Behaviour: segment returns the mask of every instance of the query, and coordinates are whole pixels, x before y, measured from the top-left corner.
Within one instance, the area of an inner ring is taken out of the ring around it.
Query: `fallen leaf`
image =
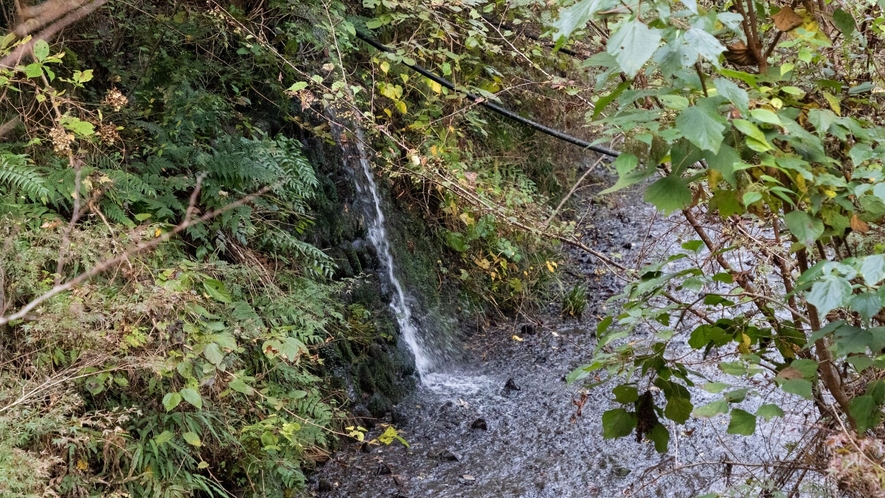
[[[802,25],[804,21],[803,18],[794,12],[790,6],[783,7],[777,14],[771,17],[777,29],[784,32],[790,31]]]

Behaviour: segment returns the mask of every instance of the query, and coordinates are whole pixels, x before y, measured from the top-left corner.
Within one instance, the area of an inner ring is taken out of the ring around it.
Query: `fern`
[[[45,184],[45,180],[39,172],[34,168],[29,166],[27,156],[15,154],[3,153],[0,156],[0,186],[5,186],[8,188],[15,188],[23,192],[33,201],[41,200],[45,203],[51,193]]]

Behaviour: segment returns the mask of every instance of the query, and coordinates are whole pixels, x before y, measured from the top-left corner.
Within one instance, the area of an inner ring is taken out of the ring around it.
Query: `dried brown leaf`
[[[783,7],[777,14],[771,17],[777,29],[784,32],[790,31],[802,25],[804,21],[802,17],[795,13],[790,6]]]

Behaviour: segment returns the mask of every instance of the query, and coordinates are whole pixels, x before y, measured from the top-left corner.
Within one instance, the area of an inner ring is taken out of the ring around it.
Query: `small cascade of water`
[[[363,197],[370,197],[372,206],[367,211],[369,240],[374,247],[386,271],[387,283],[394,289],[394,294],[389,304],[396,318],[403,338],[414,356],[416,369],[423,382],[433,367],[433,362],[425,347],[418,329],[413,322],[412,311],[402,285],[396,274],[396,270],[385,225],[385,217],[369,160],[364,147],[364,134],[361,127],[354,123],[352,127],[356,138],[356,143],[350,144],[355,152],[359,163],[359,168],[362,177],[355,182],[358,194]],[[337,141],[343,148],[346,141],[342,141],[340,126],[333,126],[333,132]]]

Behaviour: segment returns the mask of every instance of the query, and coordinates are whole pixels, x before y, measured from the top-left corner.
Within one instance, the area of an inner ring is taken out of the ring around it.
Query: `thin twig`
[[[57,285],[45,293],[31,301],[14,314],[0,317],[0,325],[27,317],[28,313],[45,301],[57,295],[72,289],[125,260],[129,257],[154,248],[170,239],[174,236],[192,226],[202,223],[239,206],[250,202],[271,190],[275,185],[264,187],[256,192],[223,207],[212,211],[194,220],[186,220],[176,226],[171,230],[152,240],[135,245],[119,256],[104,261],[66,283]]]

